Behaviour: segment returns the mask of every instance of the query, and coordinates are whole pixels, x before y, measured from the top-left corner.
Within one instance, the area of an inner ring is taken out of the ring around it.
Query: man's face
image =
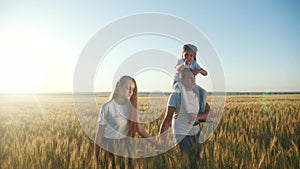
[[[195,77],[191,71],[187,71],[183,77],[181,77],[181,82],[185,87],[187,89],[191,89],[196,85],[195,81]]]

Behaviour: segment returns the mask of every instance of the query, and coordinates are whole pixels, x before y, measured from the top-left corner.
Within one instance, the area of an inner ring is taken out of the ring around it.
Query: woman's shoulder
[[[101,109],[105,109],[111,107],[113,103],[113,100],[110,100],[108,101],[104,103],[103,103],[101,107],[103,108]]]

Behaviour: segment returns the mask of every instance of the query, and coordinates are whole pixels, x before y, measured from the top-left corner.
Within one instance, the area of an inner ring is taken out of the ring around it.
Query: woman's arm
[[[137,123],[137,128],[138,132],[143,138],[147,138],[147,139],[152,145],[156,145],[154,144],[156,143],[154,139],[152,139],[148,132],[142,127],[140,123]]]
[[[99,124],[97,133],[95,139],[94,149],[95,151],[95,156],[98,163],[100,151],[100,147],[105,131],[106,125],[101,125]]]
[[[138,133],[144,138],[146,138],[151,137],[146,130],[142,127],[140,123],[137,123],[137,125]]]

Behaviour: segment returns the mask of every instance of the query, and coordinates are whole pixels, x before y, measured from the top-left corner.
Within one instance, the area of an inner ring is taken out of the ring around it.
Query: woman
[[[117,83],[114,91],[112,96],[109,101],[103,104],[101,108],[98,123],[99,124],[98,129],[95,140],[95,155],[98,162],[99,158],[100,146],[108,150],[107,154],[109,155],[109,161],[111,161],[112,168],[115,168],[115,161],[113,153],[123,156],[130,156],[130,144],[127,138],[134,137],[137,133],[146,139],[151,136],[141,126],[137,121],[137,88],[136,81],[132,77],[128,76],[123,76]],[[131,159],[128,159],[128,165],[130,169],[132,167],[132,163]],[[124,160],[121,160],[120,168],[124,168]],[[149,138],[149,140],[153,145],[155,140]],[[99,168],[101,163],[98,163]],[[114,153],[117,151],[119,153]]]

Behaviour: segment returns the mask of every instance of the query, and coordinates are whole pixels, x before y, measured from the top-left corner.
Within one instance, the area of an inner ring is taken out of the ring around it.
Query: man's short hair
[[[179,73],[180,78],[185,78],[187,73],[192,73],[192,71],[188,68],[183,68]]]

